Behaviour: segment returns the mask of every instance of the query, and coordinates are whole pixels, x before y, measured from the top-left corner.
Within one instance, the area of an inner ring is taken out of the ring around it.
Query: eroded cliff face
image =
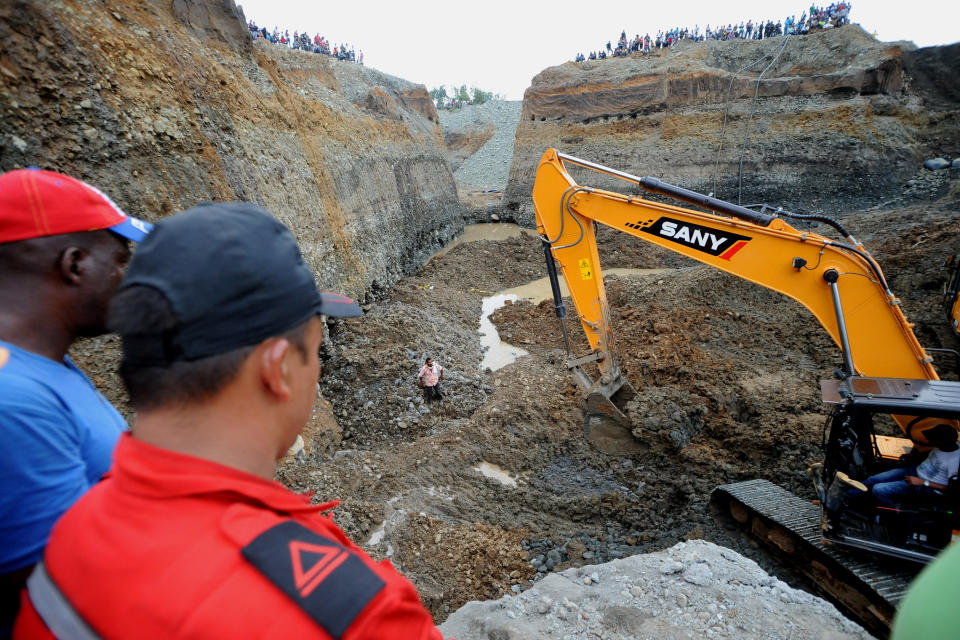
[[[152,221],[204,201],[243,200],[259,204],[278,216],[294,231],[321,284],[363,299],[420,265],[423,259],[462,228],[454,180],[447,163],[436,112],[425,88],[356,64],[338,62],[326,56],[287,50],[249,37],[242,14],[231,0],[111,1],[80,0],[13,0],[0,4],[0,171],[32,165],[73,174],[103,189],[130,213]]]
[[[652,54],[560,65],[541,72],[527,89],[504,203],[520,223],[534,224],[530,195],[539,158],[548,147],[641,176],[648,175],[735,202],[766,202],[801,211],[826,211],[836,213],[896,196],[927,156],[960,152],[960,133],[956,126],[960,105],[937,69],[949,67],[957,56],[948,52],[913,51],[909,45],[880,43],[855,25],[804,36],[777,37],[761,41],[685,42]],[[631,193],[631,185],[590,173],[582,183]],[[909,69],[918,69],[915,83]]]

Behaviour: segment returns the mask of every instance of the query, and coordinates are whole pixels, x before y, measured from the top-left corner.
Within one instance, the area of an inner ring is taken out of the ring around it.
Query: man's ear
[[[61,252],[57,265],[61,276],[65,282],[74,285],[78,285],[85,270],[84,262],[88,255],[88,251],[78,247],[68,247]]]
[[[283,338],[278,338],[267,341],[262,347],[259,360],[260,378],[265,390],[279,401],[288,401],[292,394],[292,389],[290,381],[290,372],[287,360],[287,356],[292,346],[289,341]]]

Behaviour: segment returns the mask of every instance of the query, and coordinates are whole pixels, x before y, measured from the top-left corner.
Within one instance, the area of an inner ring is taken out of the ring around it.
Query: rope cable
[[[732,91],[732,87],[737,75],[769,57],[770,53],[764,53],[761,57],[734,72],[731,77],[724,103],[724,117],[721,132],[720,141],[715,156],[716,157],[713,190],[713,195],[717,196],[717,188],[720,158],[723,145],[730,104],[730,98]]]
[[[753,119],[755,115],[758,103],[759,87],[763,77],[768,70],[773,66],[782,53],[790,36],[785,34],[780,49],[767,66],[761,73],[757,81],[751,114],[747,124],[742,151],[739,163],[737,203],[741,205],[741,199],[743,168],[743,162],[750,136]]]

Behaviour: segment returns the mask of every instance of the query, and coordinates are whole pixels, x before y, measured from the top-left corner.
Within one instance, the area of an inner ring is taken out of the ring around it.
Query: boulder
[[[951,163],[947,160],[943,158],[940,157],[936,158],[928,159],[924,161],[924,166],[926,169],[934,171],[950,167]]]

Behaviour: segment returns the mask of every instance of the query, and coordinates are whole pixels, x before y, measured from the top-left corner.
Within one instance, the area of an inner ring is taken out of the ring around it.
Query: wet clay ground
[[[280,478],[296,490],[313,489],[316,500],[342,499],[334,520],[376,556],[387,556],[413,581],[439,622],[465,602],[522,590],[547,572],[666,548],[681,540],[701,538],[732,547],[796,586],[798,580],[749,541],[715,523],[708,508],[709,493],[718,484],[763,476],[807,499],[814,498],[805,469],[819,459],[825,413],[818,386],[840,362],[839,352],[809,313],[790,299],[612,232],[600,233],[603,268],[667,268],[666,272],[606,278],[620,362],[640,394],[632,407],[635,429],[643,435],[637,454],[616,457],[596,451],[584,440],[579,393],[563,364],[563,344],[552,302],[508,304],[491,317],[502,338],[530,353],[498,371],[482,371],[478,329],[482,298],[545,276],[543,257],[537,237],[530,231],[520,237],[465,243],[432,260],[420,274],[404,279],[361,318],[332,324],[320,385],[342,429],[342,442],[328,450],[302,454],[279,469]],[[924,346],[958,348],[944,321],[939,298],[947,275],[941,264],[946,255],[960,252],[960,226],[956,198],[904,210],[862,212],[844,217],[844,223],[874,252]],[[428,354],[447,368],[442,404],[424,405],[414,375]],[[587,352],[580,327],[567,319],[576,354]],[[953,364],[946,362],[942,374],[955,379]],[[693,434],[688,443],[677,432]]]

